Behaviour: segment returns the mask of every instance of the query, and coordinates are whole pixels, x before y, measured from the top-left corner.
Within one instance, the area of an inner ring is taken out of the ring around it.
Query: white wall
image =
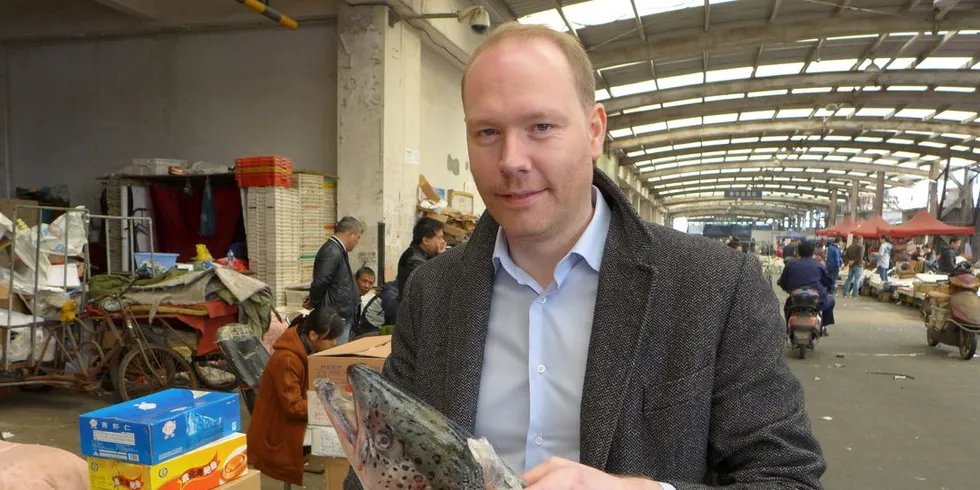
[[[462,71],[430,48],[423,47],[421,55],[421,135],[420,149],[421,161],[420,170],[433,187],[445,189],[448,197],[449,190],[469,191],[474,194],[474,211],[479,214],[486,209],[476,190],[469,168],[461,93]]]
[[[116,40],[70,42],[35,46],[13,46],[10,51],[12,180],[15,186],[70,185],[73,202],[97,208],[101,187],[96,178],[126,166],[133,157],[166,157],[233,165],[236,156],[274,154],[292,157],[295,167],[336,175],[336,55],[336,29],[334,25],[305,25],[300,30],[265,29],[162,35]]]

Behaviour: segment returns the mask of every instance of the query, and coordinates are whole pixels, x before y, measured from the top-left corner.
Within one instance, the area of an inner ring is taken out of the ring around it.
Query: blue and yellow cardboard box
[[[80,415],[79,420],[81,451],[83,455],[149,465],[160,463],[237,432],[241,429],[240,411],[238,394],[180,389],[170,389]]]

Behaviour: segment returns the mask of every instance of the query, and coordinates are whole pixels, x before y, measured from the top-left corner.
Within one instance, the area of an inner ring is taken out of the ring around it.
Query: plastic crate
[[[239,187],[266,187],[270,186],[281,187],[292,187],[292,174],[276,172],[274,173],[265,173],[253,174],[249,173],[243,174],[236,173],[236,180]]]
[[[258,156],[254,157],[248,157],[240,158],[235,160],[236,166],[236,170],[240,168],[259,167],[277,167],[292,170],[293,168],[293,163],[291,159],[279,156]]]

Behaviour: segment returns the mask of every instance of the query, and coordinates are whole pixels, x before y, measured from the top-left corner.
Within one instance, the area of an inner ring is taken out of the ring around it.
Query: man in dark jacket
[[[854,242],[846,249],[844,261],[849,268],[848,276],[844,285],[843,297],[847,297],[850,292],[852,296],[858,296],[863,273],[864,255],[863,237],[854,237]]]
[[[826,252],[826,266],[832,281],[829,293],[834,296],[836,290],[836,286],[839,279],[840,269],[843,263],[840,247],[839,246],[842,241],[840,237],[836,237],[827,247]]]
[[[444,237],[444,223],[429,217],[422,217],[414,226],[412,243],[402,255],[398,263],[397,284],[400,295],[404,296],[405,286],[411,273],[418,267],[445,250],[446,244]]]
[[[786,292],[791,294],[794,290],[804,287],[809,287],[819,291],[821,300],[822,323],[824,327],[834,324],[834,312],[835,300],[833,296],[829,295],[828,291],[832,283],[831,277],[825,266],[813,258],[814,246],[811,242],[802,241],[798,247],[799,259],[787,263],[777,284]],[[791,298],[787,298],[784,308],[784,313],[788,317],[789,307],[791,303]]]
[[[948,245],[940,238],[937,239],[939,251],[937,261],[938,271],[941,273],[948,274],[952,272],[955,266],[958,251],[961,241],[959,237],[951,237]]]
[[[338,344],[345,343],[349,338],[350,331],[359,314],[360,296],[349,260],[349,254],[358,244],[364,227],[354,217],[344,217],[335,225],[335,233],[322,245],[315,258],[313,275],[310,291],[310,302],[313,308],[325,306],[337,311],[346,324],[345,331],[338,340]]]

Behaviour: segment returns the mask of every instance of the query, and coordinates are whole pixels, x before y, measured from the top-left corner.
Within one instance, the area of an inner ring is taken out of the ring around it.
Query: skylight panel
[[[730,113],[728,114],[712,115],[708,116],[704,116],[704,124],[716,124],[734,122],[738,120],[738,113]]]
[[[644,106],[628,109],[623,110],[623,113],[628,114],[643,112],[661,109],[661,105],[659,104],[650,105]]]
[[[779,111],[777,115],[777,119],[788,118],[804,118],[809,116],[813,109],[784,109]]]
[[[671,107],[701,103],[703,98],[696,98],[686,99],[668,102],[664,102],[663,105],[664,108]]]
[[[852,138],[846,136],[832,135],[828,135],[823,138],[824,140],[829,141],[850,141],[851,139]]]
[[[763,120],[770,119],[776,111],[773,110],[765,110],[761,111],[742,112],[739,121]]]
[[[920,33],[917,32],[901,32],[897,33],[890,33],[889,36],[892,37],[911,37],[916,35]]]
[[[843,107],[845,108],[841,108],[835,113],[835,117],[847,117],[853,115],[855,111],[855,108],[851,107]]]
[[[804,66],[804,62],[797,62],[793,63],[786,63],[778,64],[760,65],[756,71],[756,77],[762,77],[798,74]]]
[[[957,146],[952,146],[951,149],[957,151],[971,151],[971,149],[971,148],[966,146],[956,145]],[[975,153],[980,153],[980,147],[977,147],[972,150]]]
[[[901,70],[908,69],[911,64],[915,61],[915,58],[908,57],[910,58],[895,58],[891,64],[888,68],[888,70]]]
[[[644,150],[637,150],[639,151],[635,151],[627,153],[628,158],[629,157],[634,158],[646,155],[646,151]]]
[[[609,92],[605,89],[600,89],[602,90],[597,90],[596,93],[595,97],[597,101],[599,101],[606,100],[610,98]]]
[[[609,130],[609,134],[614,138],[621,138],[625,137],[632,136],[632,130],[628,128],[624,129]]]
[[[861,152],[862,150],[855,148],[843,148],[837,147],[839,148],[835,148],[835,153],[839,153],[856,154]]]
[[[674,148],[670,145],[659,147],[658,147],[650,149],[647,150],[647,154],[651,154],[663,152],[672,150]]]
[[[904,85],[892,85],[888,87],[888,91],[925,91],[929,88],[926,86]]]
[[[710,96],[704,97],[705,102],[710,102],[726,100],[739,99],[744,98],[744,93],[734,93],[732,94],[726,94],[714,96]]]
[[[704,83],[704,74],[700,72],[657,79],[657,83],[660,89],[666,89],[685,86],[695,85]]]
[[[973,163],[973,161],[971,160],[961,158],[957,157],[953,157],[950,159],[950,163],[955,166],[969,165]]]
[[[752,143],[758,142],[758,137],[747,137],[743,138],[734,138],[731,140],[731,144],[735,144]]]
[[[879,68],[883,67],[888,64],[891,60],[891,58],[870,58],[865,60],[859,65],[858,70],[863,71],[873,63]]]
[[[740,149],[736,150],[730,150],[727,152],[731,155],[736,154],[744,154],[751,153],[753,149]]]
[[[722,150],[718,151],[714,151],[701,153],[703,157],[718,156],[722,156],[726,154],[726,150]],[[703,142],[702,146],[709,146],[708,142]],[[717,140],[720,141],[724,141],[727,145],[727,140]]]
[[[670,162],[674,162],[676,161],[676,157],[670,156],[666,157],[663,157],[651,160],[651,163],[656,164],[660,164]]]
[[[731,163],[744,162],[748,159],[744,156],[730,156],[725,158],[725,162],[727,163]]]
[[[934,91],[941,92],[953,92],[970,93],[975,92],[976,89],[973,87],[946,86],[937,86]]]
[[[546,10],[547,11],[538,12],[522,17],[518,19],[521,24],[542,24],[547,26],[554,30],[563,32],[567,31],[567,27],[556,9]]]
[[[703,141],[701,145],[706,147],[708,146],[725,145],[729,143],[729,139],[719,139],[717,140],[711,140]]]
[[[662,131],[666,130],[667,126],[665,122],[661,121],[662,122],[658,122],[639,126],[634,126],[633,129],[634,134],[641,134]]]
[[[657,85],[655,80],[646,80],[640,82],[613,87],[612,88],[612,96],[619,97],[658,90],[657,89]]]
[[[915,69],[958,69],[965,64],[972,60],[968,57],[929,57],[922,61]]]
[[[846,171],[842,170],[834,169],[829,169],[825,172],[827,173],[839,175],[843,175],[846,174]]]
[[[704,4],[703,0],[673,0],[668,2],[654,1],[640,1],[636,2],[637,10],[640,16],[643,16],[701,6]],[[709,4],[714,5],[731,2],[735,0],[710,0]],[[593,0],[588,3],[601,3],[606,6],[607,0]],[[630,4],[626,1],[625,8],[630,8]],[[616,1],[617,6],[624,3]],[[632,10],[630,10],[630,15],[632,18]],[[622,6],[618,8],[625,10]],[[615,3],[611,1],[607,3]]]
[[[674,149],[676,150],[690,148],[698,148],[702,146],[700,141],[696,141],[694,142],[674,145]]]
[[[921,119],[930,115],[934,112],[934,110],[928,109],[921,109],[908,108],[898,111],[893,117],[902,118],[906,118]]]
[[[843,155],[828,155],[823,158],[823,160],[828,161],[838,161],[842,162],[848,160],[848,157]]]
[[[755,149],[755,153],[776,153],[779,149],[780,148],[772,147],[767,147],[763,148],[759,148]]]
[[[706,83],[750,78],[754,67],[748,66],[746,67],[742,67],[717,70],[711,70],[705,73]]]
[[[857,137],[853,140],[863,142],[882,142],[884,138],[870,137]],[[871,150],[872,152],[876,150]]]
[[[855,113],[855,116],[860,117],[883,117],[888,115],[892,113],[895,109],[887,108],[863,108]]]
[[[877,86],[872,86],[868,85],[870,86],[864,86],[860,89],[865,92],[872,92],[881,91],[883,87]]]
[[[864,157],[859,157],[855,156],[850,158],[851,163],[852,162],[861,163],[870,163],[874,160],[872,158]]]
[[[809,88],[797,88],[792,90],[793,95],[794,94],[822,93],[828,93],[832,91],[834,87],[813,87]]]
[[[915,143],[914,140],[901,138],[896,138],[894,137],[887,140],[888,143],[893,144],[910,145]]]
[[[830,37],[827,38],[828,41],[833,40],[859,39],[868,38],[877,38],[878,34],[871,33],[867,34],[853,35]]]
[[[696,117],[686,118],[667,121],[668,129],[673,130],[681,128],[694,126],[702,124],[702,118],[699,116]]]
[[[841,86],[837,88],[836,92],[841,93],[850,92],[856,89],[858,87],[852,86]]]
[[[763,142],[780,142],[789,140],[788,136],[766,136],[761,138],[762,143]]]
[[[762,91],[750,92],[746,95],[751,98],[754,97],[763,97],[770,96],[785,95],[789,92],[788,89],[783,89],[779,90],[774,90]]]
[[[876,163],[883,164],[890,164],[894,165],[899,163],[899,161],[895,159],[889,158],[880,158],[876,160]]]
[[[857,61],[857,59],[845,59],[841,60],[829,60],[812,62],[807,69],[806,73],[820,73],[829,72],[848,71]],[[831,40],[835,38],[827,38]]]
[[[752,155],[750,156],[749,156],[748,160],[753,161],[767,161],[772,159],[772,155]]]
[[[916,153],[904,151],[899,151],[892,153],[892,155],[897,157],[909,159],[907,158],[915,158],[919,157],[919,153]]]
[[[938,148],[944,148],[948,145],[946,145],[942,143],[931,141],[923,141],[918,143],[919,145],[924,146]]]
[[[943,133],[940,135],[947,138],[960,139],[967,139],[971,137],[970,135],[955,133]]]
[[[890,153],[890,151],[889,150],[877,149],[872,149],[868,150],[865,150],[865,153],[869,154],[880,155],[885,155]],[[874,142],[880,142],[880,140],[878,140]]]
[[[931,137],[934,133],[930,132],[919,131],[911,130],[907,130],[906,133],[911,134],[922,135]],[[929,110],[928,113],[930,114],[935,111],[933,111]]]
[[[954,110],[946,110],[936,115],[935,119],[955,121],[960,122],[977,116],[977,112]]]

